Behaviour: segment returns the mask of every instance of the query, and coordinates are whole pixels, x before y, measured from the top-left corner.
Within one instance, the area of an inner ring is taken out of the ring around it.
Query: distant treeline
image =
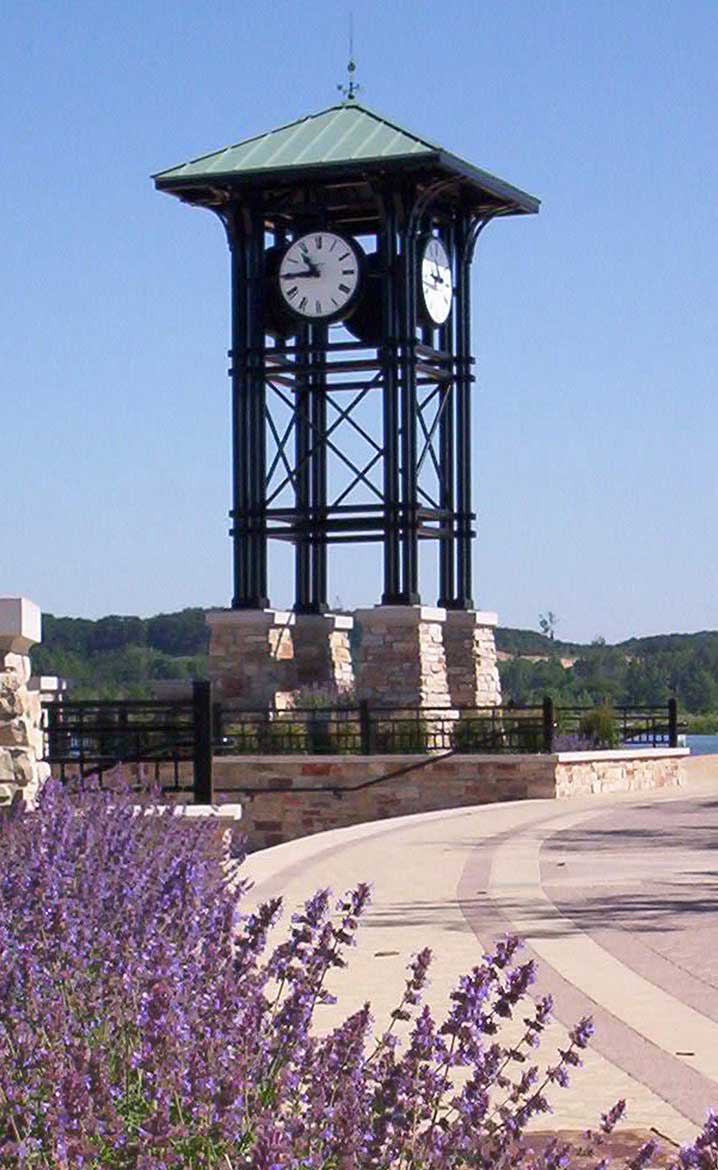
[[[34,674],[57,675],[71,681],[73,698],[148,697],[154,680],[204,678],[207,671],[208,633],[203,609],[194,608],[171,614],[161,614],[147,619],[131,616],[108,616],[95,621],[79,618],[59,618],[49,614],[43,615],[43,642],[31,654]]]
[[[718,711],[718,631],[634,638],[611,647],[600,638],[588,645],[555,640],[533,631],[501,628],[496,633],[497,648],[514,656],[500,665],[504,698],[519,704],[534,704],[548,693],[559,703],[665,704],[674,695],[684,710],[695,714]],[[153,680],[206,678],[208,638],[204,609],[194,608],[149,618],[110,616],[95,620],[44,615],[44,641],[32,654],[35,674],[55,674],[71,680],[75,697],[145,697],[151,693]],[[546,656],[546,661],[531,661],[521,655]],[[562,666],[561,659],[576,659],[573,666]]]
[[[663,704],[675,696],[683,710],[697,714],[716,711],[718,707],[718,632],[709,631],[692,634],[673,634],[631,639],[612,646],[599,639],[589,645],[560,642],[529,631],[502,629],[497,631],[497,647],[514,655],[547,655],[547,661],[530,661],[525,658],[515,657],[499,664],[505,698],[521,704],[533,704],[549,693],[558,703],[577,704],[609,701],[615,704]],[[562,659],[575,659],[574,666],[561,666]]]

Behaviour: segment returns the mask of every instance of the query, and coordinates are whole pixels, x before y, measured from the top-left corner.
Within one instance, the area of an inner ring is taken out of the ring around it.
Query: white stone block
[[[475,611],[475,616],[476,624],[482,626],[496,627],[498,623],[498,614],[493,611]]]
[[[57,676],[32,676],[28,683],[28,690],[46,695],[60,695],[68,690],[68,681]]]
[[[26,598],[0,598],[0,651],[22,654],[26,654],[32,646],[40,642],[42,637],[41,622],[41,610],[35,603]]]

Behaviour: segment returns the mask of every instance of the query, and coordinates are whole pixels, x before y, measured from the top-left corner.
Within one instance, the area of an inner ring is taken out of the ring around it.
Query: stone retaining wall
[[[29,687],[31,672],[29,649],[41,639],[41,615],[38,607],[25,598],[0,598],[0,806],[9,805],[19,798],[32,805],[42,784],[49,774],[49,768],[43,761],[43,734],[41,728],[41,693]]]
[[[218,799],[236,800],[242,807],[242,827],[253,850],[334,828],[403,815],[508,800],[561,797],[604,792],[649,790],[681,784],[685,750],[662,749],[630,752],[563,753],[555,755],[476,756],[464,755],[441,756],[305,757],[227,757],[214,759],[214,780]],[[366,781],[379,781],[367,787]]]

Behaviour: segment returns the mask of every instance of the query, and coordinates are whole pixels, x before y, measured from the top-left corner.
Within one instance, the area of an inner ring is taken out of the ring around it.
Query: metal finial
[[[354,42],[353,19],[353,12],[350,13],[349,34],[349,58],[347,68],[347,83],[337,85],[338,90],[344,95],[345,100],[350,102],[355,100],[356,96],[360,91],[362,87],[355,81],[354,76],[356,69],[356,63],[354,57]]]

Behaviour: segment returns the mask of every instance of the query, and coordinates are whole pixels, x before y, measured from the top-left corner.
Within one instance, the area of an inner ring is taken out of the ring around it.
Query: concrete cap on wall
[[[35,603],[26,598],[7,598],[0,598],[0,651],[23,654],[27,654],[31,647],[42,640],[41,610]]]

